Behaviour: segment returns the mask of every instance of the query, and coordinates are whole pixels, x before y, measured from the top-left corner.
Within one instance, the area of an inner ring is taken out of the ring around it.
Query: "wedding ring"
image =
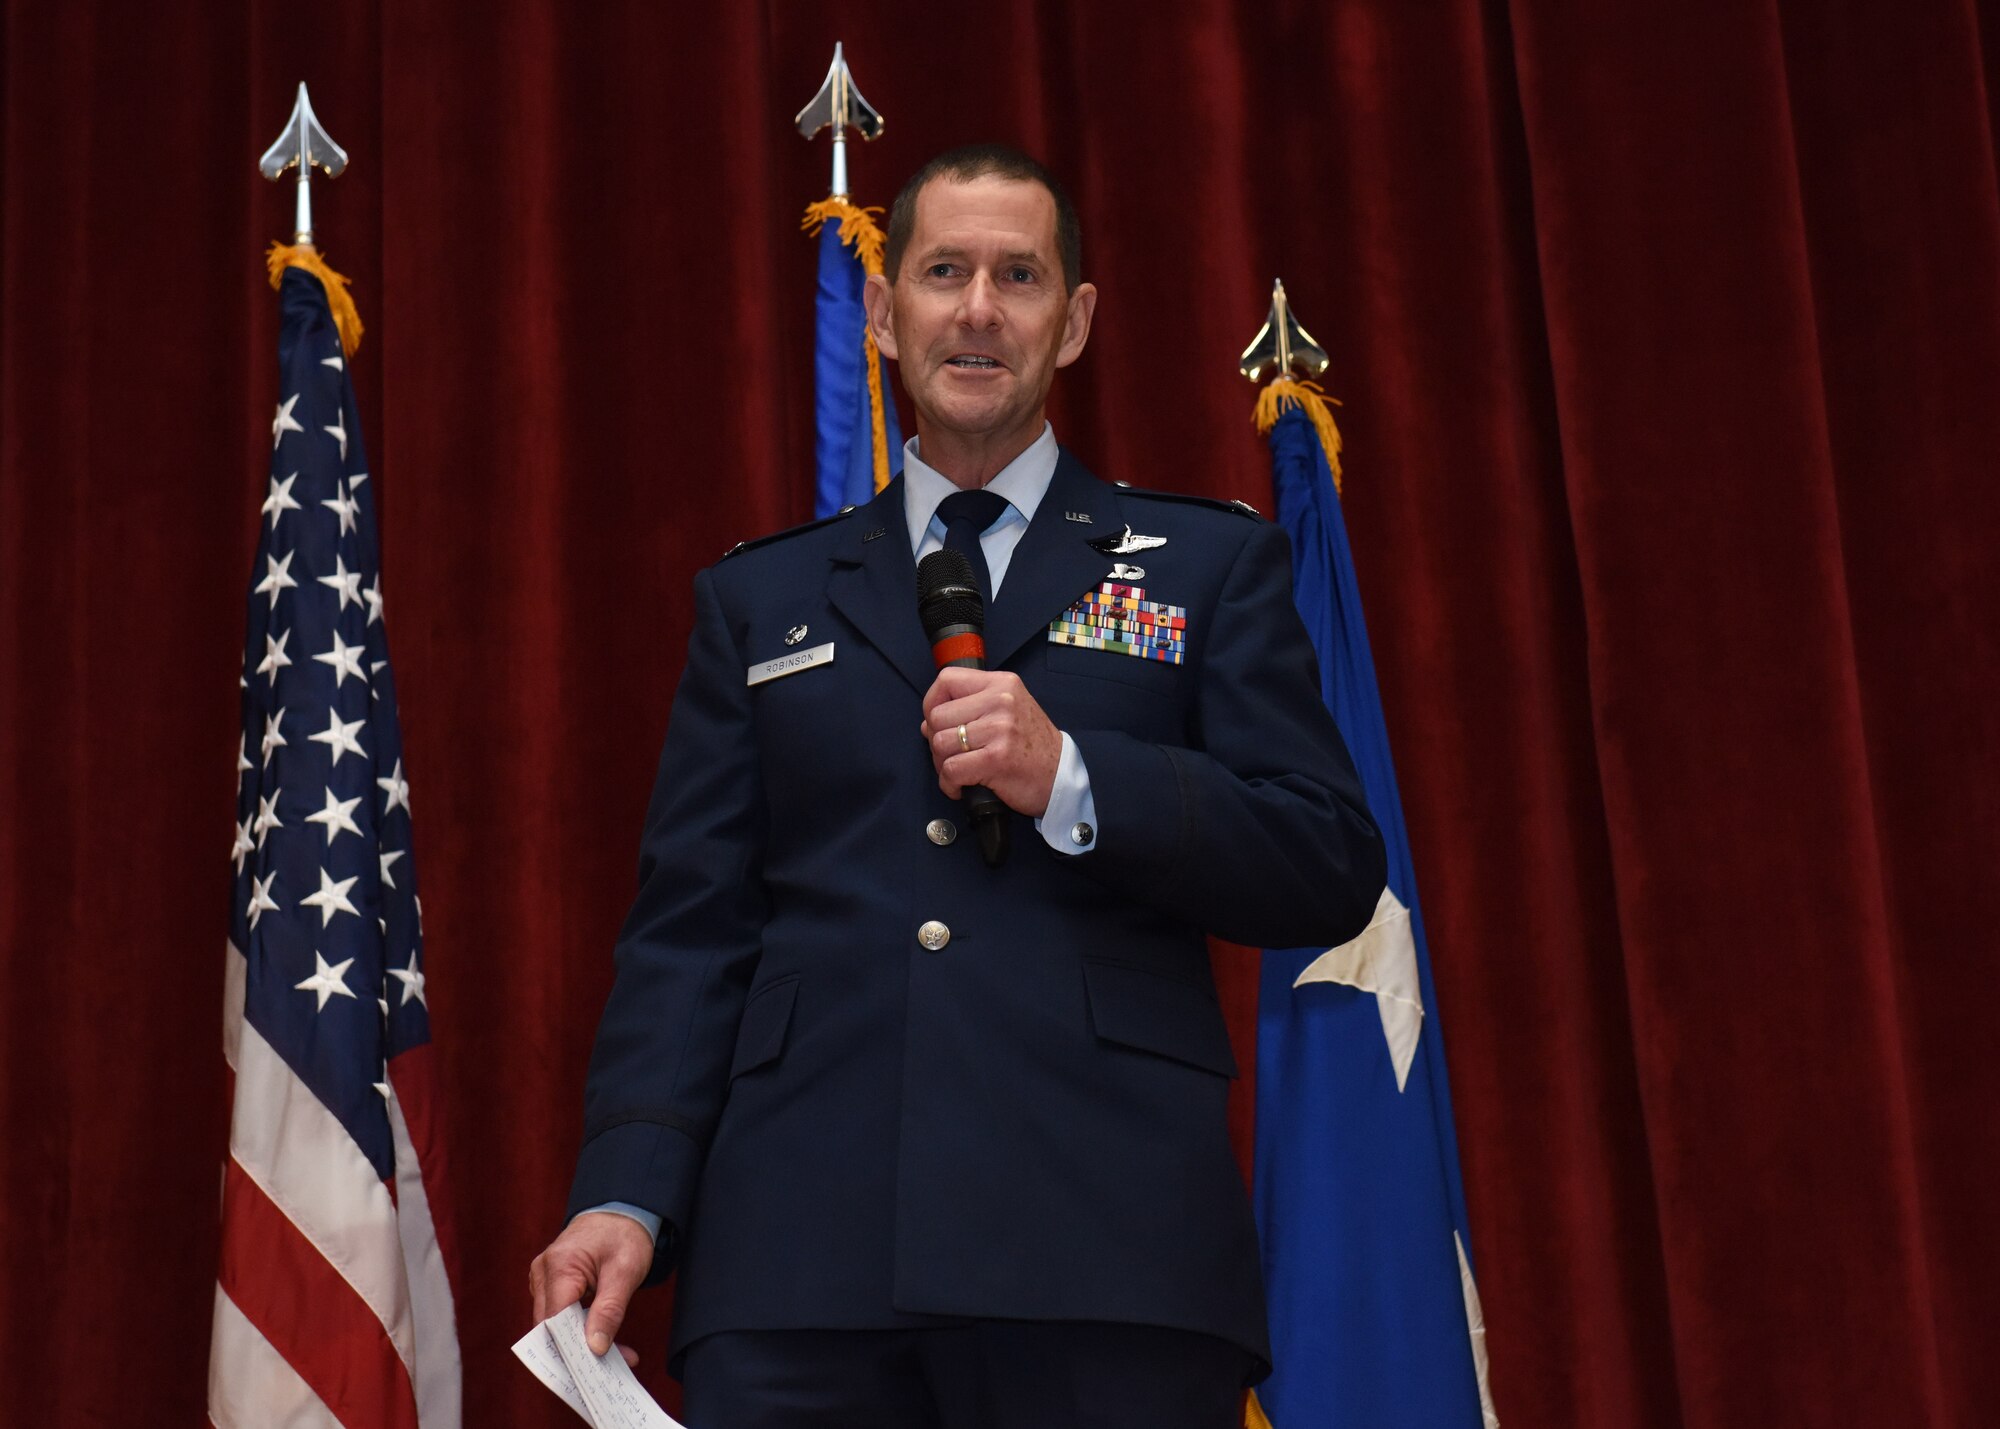
[[[966,724],[962,724],[957,727],[957,736],[962,750],[969,753],[972,749],[968,737]]]

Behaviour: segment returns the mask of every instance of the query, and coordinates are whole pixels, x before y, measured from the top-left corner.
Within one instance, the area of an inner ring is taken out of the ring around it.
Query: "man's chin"
[[[1002,435],[1020,423],[1022,415],[1012,404],[995,400],[961,400],[947,400],[933,406],[928,414],[934,426],[964,438],[978,438]]]

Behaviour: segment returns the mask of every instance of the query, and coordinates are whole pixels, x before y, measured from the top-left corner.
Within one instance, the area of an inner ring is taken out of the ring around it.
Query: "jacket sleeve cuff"
[[[677,1230],[687,1224],[703,1159],[702,1149],[682,1130],[653,1121],[631,1120],[609,1125],[586,1140],[569,1194],[567,1218],[617,1202],[655,1215],[664,1223],[656,1235],[655,1277],[663,1274]]]
[[[1157,873],[1171,870],[1185,846],[1185,799],[1180,771],[1166,749],[1117,731],[1083,731],[1073,735],[1078,754],[1089,771],[1089,794],[1097,817],[1091,863],[1093,873],[1104,878],[1145,871]]]

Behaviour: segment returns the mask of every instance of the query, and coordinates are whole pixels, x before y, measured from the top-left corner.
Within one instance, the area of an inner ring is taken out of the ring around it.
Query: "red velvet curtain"
[[[811,245],[795,228],[828,163],[788,127],[841,38],[889,132],[851,156],[859,196],[878,203],[932,150],[980,137],[1019,141],[1071,177],[1102,302],[1090,354],[1058,384],[1057,430],[1101,475],[1268,504],[1268,474],[1233,358],[1261,319],[1274,273],[1330,351],[1350,465],[1346,497],[1428,914],[1499,1406],[1510,1425],[1730,1426],[2000,1423],[1986,1286],[1999,1268],[1992,1002],[2000,908],[2000,210],[1993,148],[1994,14],[1959,0],[1610,6],[1571,0],[1300,0],[1149,6],[359,4],[152,6],[7,2],[0,123],[0,1341],[58,1371],[10,1390],[9,1423],[191,1423],[201,1418],[225,1112],[219,1030],[239,640],[274,390],[275,311],[259,252],[288,228],[291,198],[253,173],[303,77],[353,170],[319,192],[321,239],[371,325],[355,366],[374,459],[447,1105],[469,1426],[562,1424],[565,1412],[504,1355],[527,1319],[526,1264],[555,1227],[578,1133],[579,1086],[690,614],[690,575],[733,543],[809,514]],[[656,1384],[665,1302],[638,1313]]]

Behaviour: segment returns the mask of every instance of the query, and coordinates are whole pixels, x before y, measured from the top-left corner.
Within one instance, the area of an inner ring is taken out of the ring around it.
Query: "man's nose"
[[[969,327],[982,330],[995,328],[1001,320],[997,289],[989,275],[976,271],[962,291],[961,321]]]

